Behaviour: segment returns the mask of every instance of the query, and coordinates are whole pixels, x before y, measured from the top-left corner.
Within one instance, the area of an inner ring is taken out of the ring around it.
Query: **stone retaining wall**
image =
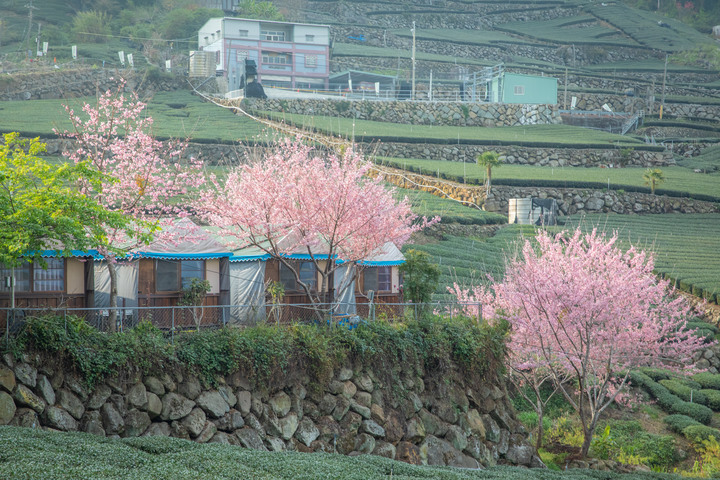
[[[130,374],[122,380],[107,379],[91,391],[74,375],[64,371],[53,360],[42,361],[39,355],[26,355],[20,360],[6,354],[0,363],[0,425],[85,432],[111,438],[143,436],[172,436],[202,443],[215,442],[262,450],[341,453],[350,455],[374,454],[410,463],[475,468],[503,463],[542,467],[523,426],[516,420],[506,392],[496,385],[465,385],[462,380],[448,383],[445,378],[421,377],[391,366],[399,374],[397,386],[384,383],[371,370],[360,365],[349,365],[336,372],[333,379],[320,392],[312,393],[308,379],[282,382],[276,389],[255,388],[239,373],[218,379],[218,388],[205,388],[196,377],[182,373],[143,376]]]
[[[389,157],[443,160],[475,163],[478,155],[485,151],[497,151],[503,158],[503,162],[509,164],[534,165],[556,167],[593,167],[612,164],[617,165],[622,159],[619,149],[584,149],[562,148],[543,148],[512,146],[500,146],[417,144],[391,143],[381,143],[365,149],[375,155]],[[631,154],[628,166],[656,167],[666,166],[675,164],[672,154],[668,152],[659,152],[634,150]]]
[[[487,127],[510,126],[562,123],[557,106],[553,105],[492,104],[444,102],[362,101],[332,100],[311,100],[247,99],[242,103],[251,110],[281,112],[311,116],[327,116],[349,118],[405,124],[420,125],[481,126]]]
[[[645,99],[639,97],[620,95],[579,93],[568,92],[568,104],[573,95],[577,98],[576,110],[594,110],[598,111],[602,110],[603,104],[607,104],[616,112],[637,112],[641,111],[649,112],[650,108]],[[720,105],[683,104],[673,103],[665,103],[664,114],[669,117],[688,118],[716,121],[720,121]],[[655,102],[652,106],[652,113],[657,114],[660,106],[660,102]],[[563,95],[560,91],[559,96],[561,100]]]
[[[151,91],[171,91],[188,87],[185,77],[172,77],[163,75],[153,80],[144,79],[144,73],[132,70],[117,70],[93,68],[79,68],[63,69],[7,75],[0,76],[0,101],[19,100],[60,99],[95,95],[117,87],[119,78],[124,78],[127,82],[127,91],[137,91],[139,95],[143,96]]]
[[[511,146],[504,147],[494,146],[380,143],[363,145],[365,151],[374,155],[401,158],[438,159],[453,161],[475,163],[477,156],[485,151],[495,151],[501,154],[504,163],[556,167],[591,167],[602,165],[617,164],[621,159],[620,150],[545,148],[535,148]],[[203,159],[209,165],[234,165],[244,161],[245,155],[250,147],[244,145],[208,144],[190,143],[184,155]],[[675,164],[672,154],[665,152],[633,151],[628,166],[659,167]],[[47,144],[47,152],[52,155],[57,155],[71,148],[72,142],[66,139],[48,138],[40,140]]]
[[[439,189],[454,199],[473,203],[488,211],[499,213],[504,215],[508,215],[508,200],[512,198],[524,198],[528,197],[556,199],[562,216],[580,213],[656,214],[665,213],[714,213],[718,211],[717,204],[685,198],[662,196],[640,193],[628,193],[621,190],[602,191],[598,190],[564,188],[513,187],[498,185],[493,185],[490,196],[486,197],[484,188],[479,186],[469,186],[435,178],[383,167],[387,181],[405,188],[415,188],[435,194]]]

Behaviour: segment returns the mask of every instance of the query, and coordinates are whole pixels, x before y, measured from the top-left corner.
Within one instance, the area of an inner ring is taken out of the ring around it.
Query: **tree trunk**
[[[118,289],[117,284],[118,282],[116,265],[112,261],[108,261],[107,264],[108,271],[110,278],[110,294],[109,317],[109,331],[113,332],[117,331],[117,306]]]
[[[543,421],[544,415],[543,409],[541,409],[537,412],[538,414],[538,434],[536,442],[536,449],[539,450],[542,446],[544,430],[543,425]]]
[[[590,425],[583,425],[583,431],[584,437],[582,446],[580,454],[583,459],[587,457],[589,452],[589,449],[591,445],[592,439],[596,426],[596,421],[594,420],[590,422]]]
[[[488,195],[490,194],[491,186],[491,167],[488,167],[487,170],[487,186],[486,195]]]

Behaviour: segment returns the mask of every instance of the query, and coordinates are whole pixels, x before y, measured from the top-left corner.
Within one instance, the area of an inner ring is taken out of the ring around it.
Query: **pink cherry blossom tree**
[[[407,200],[396,201],[391,190],[380,179],[365,177],[372,165],[349,148],[341,155],[323,154],[297,141],[283,140],[274,145],[270,152],[257,161],[252,161],[233,170],[224,181],[213,179],[214,189],[205,199],[203,210],[209,223],[219,227],[240,246],[254,246],[261,249],[292,271],[296,281],[316,307],[321,303],[332,302],[332,274],[343,264],[355,264],[380,251],[389,242],[394,242],[398,247],[407,241],[412,233],[431,223],[414,215]],[[288,256],[293,254],[304,254],[313,263],[321,278],[317,290],[301,280],[299,268]]]
[[[573,233],[563,232],[553,236],[542,230],[533,242],[526,240],[521,253],[507,264],[504,280],[493,286],[493,308],[501,310],[512,326],[509,347],[511,368],[536,375],[548,375],[579,416],[584,436],[581,454],[586,457],[599,417],[627,386],[629,371],[640,366],[662,366],[676,370],[693,369],[692,357],[703,345],[703,340],[684,329],[690,308],[682,297],[673,297],[668,285],[653,274],[654,263],[652,255],[634,248],[624,251],[617,246],[617,234],[608,237],[595,231],[584,234],[578,229]]]
[[[73,126],[73,131],[55,132],[74,141],[76,148],[63,154],[76,163],[85,161],[108,178],[99,189],[88,183],[80,185],[81,190],[109,210],[122,212],[133,219],[132,228],[117,228],[106,224],[108,243],[97,247],[105,258],[110,276],[110,325],[114,327],[117,302],[117,272],[115,268],[119,249],[121,255],[164,236],[163,227],[171,222],[174,217],[188,216],[192,198],[205,182],[201,162],[193,158],[186,160],[182,159],[185,142],[160,142],[151,133],[153,119],[144,113],[146,104],[140,101],[135,93],[127,95],[123,92],[125,84],[121,79],[117,91],[108,91],[99,97],[96,105],[84,104],[81,114],[69,107],[65,107]]]

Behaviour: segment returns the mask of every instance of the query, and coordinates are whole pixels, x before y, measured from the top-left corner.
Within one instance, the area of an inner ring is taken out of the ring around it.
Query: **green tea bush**
[[[720,374],[713,374],[709,372],[701,372],[690,377],[706,389],[720,390]]]
[[[659,383],[664,386],[673,394],[685,401],[688,402],[698,403],[703,405],[707,405],[707,397],[698,389],[694,389],[687,386],[678,380],[660,380]]]
[[[669,411],[673,413],[686,415],[706,425],[711,423],[712,417],[712,410],[706,406],[692,403],[679,401],[679,402],[673,404],[669,410]]]
[[[686,415],[704,424],[709,424],[712,418],[712,410],[706,406],[684,401],[680,398],[672,393],[664,386],[654,381],[646,375],[640,372],[632,372],[630,378],[634,384],[641,386],[653,396],[664,410],[670,413]]]
[[[685,428],[695,425],[701,425],[700,423],[686,415],[678,414],[672,414],[674,415],[669,415],[662,420],[667,425],[670,430],[675,432],[681,434]]]
[[[720,411],[720,391],[712,389],[702,389],[701,392],[706,398],[706,405],[715,411]]]
[[[710,437],[714,437],[716,440],[720,440],[720,430],[703,425],[691,425],[682,430],[682,434],[689,440],[695,442],[700,443]]]

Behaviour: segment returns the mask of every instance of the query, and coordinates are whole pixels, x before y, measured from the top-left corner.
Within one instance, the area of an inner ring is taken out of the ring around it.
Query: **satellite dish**
[[[31,93],[28,91],[24,92],[23,92],[22,96],[24,100],[30,100],[31,98]]]

